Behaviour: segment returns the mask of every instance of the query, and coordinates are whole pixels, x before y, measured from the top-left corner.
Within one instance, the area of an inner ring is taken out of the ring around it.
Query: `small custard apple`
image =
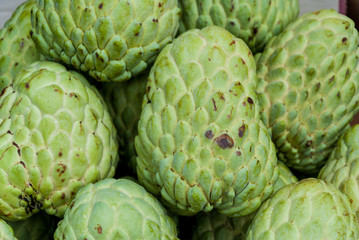
[[[53,62],[42,61],[31,64],[15,77],[14,82],[4,89],[0,95],[0,217],[9,220],[20,220],[25,219],[42,209],[51,215],[61,217],[79,189],[87,183],[95,182],[114,175],[119,158],[117,153],[118,147],[116,136],[116,130],[106,106],[98,90],[89,84],[87,80],[79,73],[67,70],[64,66]]]
[[[193,231],[193,235],[192,240],[245,240],[247,230],[252,221],[254,217],[255,213],[248,215],[240,217],[227,217],[224,215],[219,214],[215,211],[208,213],[201,213],[197,215],[196,225]],[[278,179],[274,186],[274,193],[283,187],[292,183],[298,182],[297,178],[293,174],[281,161],[278,161],[278,173],[279,171]]]
[[[354,210],[351,208],[349,198],[338,190],[333,185],[325,183],[325,181],[313,178],[308,178],[295,183],[290,184],[280,189],[270,198],[264,202],[256,213],[247,233],[246,240],[307,240],[311,239],[320,240],[336,240],[340,239],[347,240],[355,240],[359,239],[359,225]]]
[[[27,219],[18,221],[8,221],[9,226],[13,229],[14,235],[18,240],[45,240],[52,239],[57,225],[58,220],[59,219],[42,212],[39,212]]]
[[[310,13],[303,15],[287,27],[284,32],[270,40],[262,54],[257,58],[258,96],[262,111],[262,120],[270,130],[273,141],[278,151],[278,159],[282,160],[287,166],[308,174],[317,174],[334,147],[336,142],[348,127],[353,115],[358,112],[359,94],[359,50],[358,46],[359,42],[358,33],[351,19],[332,10],[325,9],[320,11]]]
[[[283,31],[288,24],[292,22],[298,17],[299,11],[299,5],[298,0],[270,0],[260,1],[238,0],[179,0],[179,5],[182,12],[180,22],[179,32],[182,33],[190,29],[197,28],[202,28],[207,26],[216,25],[225,28],[237,37],[241,38],[249,47],[253,53],[262,51],[265,45],[272,37],[277,35]]]
[[[17,240],[17,239],[14,234],[13,230],[4,220],[0,218],[0,239],[5,240]]]
[[[117,130],[119,146],[119,154],[122,162],[127,161],[130,168],[134,171],[136,171],[136,153],[134,143],[135,136],[138,134],[137,127],[142,108],[142,103],[146,90],[146,86],[148,77],[148,73],[147,73],[125,82],[114,82],[104,83],[102,89],[102,93],[107,104],[108,108]]]
[[[93,184],[88,184],[80,190],[66,212],[63,220],[59,223],[54,236],[54,240],[106,240],[110,239],[133,240],[151,239],[152,240],[178,240],[175,222],[168,216],[166,210],[154,196],[149,193],[140,185],[130,180],[109,178]]]
[[[272,194],[274,184],[278,176],[275,149],[266,128],[260,120],[258,100],[255,92],[256,82],[255,62],[250,50],[244,42],[226,30],[217,26],[210,26],[201,30],[195,29],[190,30],[175,39],[173,43],[166,46],[160,54],[150,72],[142,111],[138,125],[138,135],[135,139],[135,146],[138,156],[136,160],[138,178],[148,191],[156,195],[160,195],[164,204],[179,215],[191,216],[201,211],[208,212],[214,209],[223,214],[230,216],[238,216],[247,215],[256,210],[262,202]]]
[[[32,32],[31,21],[31,8],[36,5],[36,0],[28,0],[16,8],[11,17],[0,31],[0,91],[12,82],[16,74],[22,70],[26,66],[43,58],[37,50],[31,36]]]
[[[61,61],[78,69],[86,72],[99,81],[125,81],[142,72],[153,62],[162,48],[172,41],[177,32],[179,25],[180,11],[177,0],[106,0],[95,0],[91,1],[85,0],[37,0],[37,5],[33,8],[31,17],[33,29],[33,39],[41,53],[50,60]]]
[[[350,199],[353,208],[356,212],[358,219],[359,217],[359,141],[359,125],[356,125],[349,129],[348,129],[338,142],[335,148],[331,154],[328,160],[324,166],[319,173],[318,178],[322,179],[333,184],[335,186],[342,192],[346,194]]]

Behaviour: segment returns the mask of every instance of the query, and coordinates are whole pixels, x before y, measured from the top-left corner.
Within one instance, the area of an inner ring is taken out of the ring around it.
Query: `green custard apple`
[[[5,240],[17,240],[17,239],[14,234],[13,230],[4,220],[0,218],[0,239]]]
[[[96,88],[89,84],[87,80],[79,73],[67,70],[64,66],[53,62],[42,61],[31,64],[18,74],[13,83],[4,89],[0,95],[0,217],[9,220],[18,220],[25,219],[42,209],[51,215],[61,217],[79,189],[87,183],[95,182],[114,175],[119,158],[115,127],[102,97]]]
[[[208,212],[214,209],[223,214],[230,216],[238,216],[247,215],[256,210],[262,202],[272,194],[274,184],[278,176],[275,149],[266,128],[260,120],[258,100],[255,92],[256,82],[255,61],[249,48],[243,41],[224,29],[217,26],[210,26],[201,30],[195,29],[190,30],[175,39],[173,43],[166,46],[160,54],[150,72],[142,111],[138,125],[138,135],[135,139],[135,146],[138,156],[136,160],[138,178],[148,191],[161,197],[164,204],[179,215],[194,215],[201,211]]]
[[[177,0],[153,0],[149,1],[137,0],[96,0],[92,1],[82,0],[38,0],[32,11],[33,40],[43,55],[50,60],[61,61],[78,69],[86,72],[99,81],[124,81],[143,72],[155,59],[162,48],[172,41],[178,30],[180,14]]]
[[[28,65],[43,58],[37,50],[31,37],[32,33],[31,20],[31,8],[36,5],[36,0],[28,0],[17,7],[10,18],[0,30],[0,91],[14,81],[15,75]]]
[[[359,149],[359,125],[356,125],[349,129],[348,129],[338,142],[335,148],[331,154],[328,160],[324,166],[319,173],[318,178],[322,179],[333,184],[335,186],[342,192],[346,194],[350,199],[352,206],[356,213],[359,219]]]
[[[94,184],[88,184],[80,190],[66,212],[64,218],[59,224],[54,236],[54,240],[106,240],[110,239],[133,240],[147,239],[156,240],[178,240],[175,222],[168,216],[165,209],[156,198],[149,193],[140,185],[130,180],[124,179],[114,179],[110,178],[98,182]]]
[[[298,0],[266,0],[262,1],[236,0],[179,0],[180,7],[182,12],[181,16],[179,32],[182,33],[190,29],[198,28],[200,29],[207,26],[216,25],[226,29],[236,36],[242,39],[254,53],[262,51],[265,45],[272,37],[277,35],[283,31],[288,24],[292,22],[298,17],[299,11],[299,4]]]
[[[310,239],[321,240],[336,240],[340,239],[347,240],[355,240],[359,238],[359,225],[354,210],[351,208],[349,198],[332,185],[325,182],[325,181],[313,178],[308,178],[285,186],[276,192],[273,196],[263,203],[257,212],[249,228],[246,236],[246,240],[285,240],[289,239],[294,240],[306,240]]]
[[[359,42],[358,33],[351,19],[332,10],[325,9],[320,11],[310,13],[303,15],[287,27],[285,31],[272,39],[266,46],[263,53],[257,58],[258,96],[262,111],[262,120],[270,130],[273,141],[278,151],[278,159],[282,160],[287,166],[308,174],[316,174],[325,163],[340,136],[345,132],[354,114],[358,112],[359,94],[359,50],[358,46]]]

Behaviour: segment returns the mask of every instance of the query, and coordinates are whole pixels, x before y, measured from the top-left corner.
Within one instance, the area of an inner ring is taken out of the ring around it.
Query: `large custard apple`
[[[358,219],[359,217],[359,141],[359,125],[356,125],[351,128],[345,132],[345,133],[338,142],[335,148],[331,154],[328,160],[324,166],[319,173],[318,179],[319,178],[331,183],[335,186],[349,197],[353,208],[356,212]]]
[[[156,240],[177,240],[177,231],[175,223],[167,214],[166,210],[155,197],[146,191],[143,187],[136,183],[126,179],[110,179],[110,178],[98,182],[94,184],[88,184],[80,190],[66,212],[64,218],[59,224],[54,236],[54,240],[81,240],[85,239],[90,240],[106,240],[110,239],[133,240],[147,239]]]
[[[142,108],[142,103],[146,90],[146,86],[148,77],[148,73],[145,74],[125,82],[112,82],[103,84],[102,93],[107,104],[108,108],[117,130],[119,146],[119,152],[122,162],[127,161],[130,167],[133,171],[136,171],[136,153],[134,143],[134,139],[138,132],[137,127]]]
[[[17,239],[14,235],[13,229],[2,219],[0,217],[0,239],[5,240],[17,240]]]
[[[263,203],[256,213],[247,233],[246,240],[307,240],[311,239],[320,240],[355,240],[359,239],[359,225],[354,210],[351,208],[349,198],[338,190],[333,185],[325,183],[325,181],[313,178],[308,178],[286,186],[277,191],[273,196]]]
[[[41,59],[40,53],[37,50],[31,36],[32,32],[30,11],[32,7],[36,5],[36,0],[28,0],[16,8],[11,17],[0,31],[0,91],[12,82],[16,74],[22,70],[26,66]]]
[[[348,127],[353,115],[358,112],[359,94],[359,62],[358,33],[351,19],[332,10],[323,10],[303,15],[287,27],[285,31],[270,41],[266,46],[264,51],[257,60],[258,94],[262,110],[262,119],[271,132],[273,141],[278,151],[278,158],[286,163],[290,167],[306,173],[317,173],[325,162],[339,138]]]
[[[193,235],[192,240],[245,240],[247,230],[251,223],[256,213],[240,217],[228,217],[214,211],[209,213],[202,213],[197,215],[196,223],[195,227],[193,231]],[[280,161],[278,161],[278,169],[279,175],[277,180],[274,186],[274,193],[283,187],[290,184],[298,181],[291,171]]]
[[[251,51],[243,41],[222,28],[215,26],[210,26],[201,30],[195,29],[188,31],[177,38],[161,52],[150,72],[142,111],[138,125],[138,135],[135,139],[135,146],[137,153],[137,172],[140,182],[153,194],[160,195],[164,203],[172,210],[181,215],[193,215],[201,211],[208,212],[215,208],[221,213],[232,216],[246,215],[256,210],[263,201],[273,192],[273,186],[278,176],[276,165],[277,160],[274,147],[266,128],[260,120],[257,96],[255,92],[256,80],[255,63]]]
[[[162,48],[173,40],[179,25],[180,11],[177,0],[91,0],[37,0],[37,5],[33,8],[32,13],[33,39],[42,54],[51,60],[60,61],[73,66],[77,69],[88,72],[93,77],[99,81],[125,81],[142,72],[153,62]]]
[[[10,220],[18,220],[27,218],[41,209],[45,210],[48,214],[61,217],[79,189],[87,183],[95,182],[114,175],[116,166],[118,162],[116,131],[108,110],[99,92],[80,74],[73,71],[69,71],[63,66],[57,63],[44,61],[34,63],[25,68],[23,72],[19,73],[12,84],[5,88],[0,95],[0,217]]]
[[[226,29],[236,36],[242,39],[254,53],[262,51],[265,45],[272,37],[277,35],[283,31],[287,25],[296,19],[299,13],[299,5],[298,0],[265,0],[261,1],[245,0],[179,0],[180,7],[182,12],[181,16],[179,32],[181,33],[194,28],[202,28],[207,26],[216,25]]]

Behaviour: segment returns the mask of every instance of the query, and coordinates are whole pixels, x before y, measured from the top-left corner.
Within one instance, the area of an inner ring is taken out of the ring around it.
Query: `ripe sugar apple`
[[[67,71],[65,67],[57,63],[44,61],[34,63],[26,67],[24,71],[18,74],[13,83],[3,90],[0,95],[0,216],[5,219],[12,220],[18,220],[27,218],[41,209],[45,210],[48,214],[61,217],[79,189],[87,183],[95,182],[114,175],[118,159],[116,135],[116,131],[106,106],[100,94],[95,87],[91,86],[83,76],[73,71]]]
[[[88,72],[93,77],[99,81],[124,81],[144,71],[150,63],[154,62],[157,55],[164,46],[172,41],[178,29],[180,13],[177,0],[153,0],[149,1],[137,0],[97,0],[93,1],[77,0],[38,0],[37,5],[33,8],[32,13],[33,39],[42,54],[51,60],[60,61],[73,66],[77,69]]]
[[[136,183],[126,179],[106,179],[93,184],[89,184],[80,190],[66,212],[64,218],[59,224],[54,236],[54,240],[74,240],[79,239],[96,240],[119,239],[124,240],[137,239],[170,240],[177,240],[177,232],[175,223],[167,214],[165,209],[156,198],[149,193],[141,186]]]
[[[332,10],[323,10],[303,15],[278,36],[272,39],[266,46],[265,50],[257,60],[258,93],[259,101],[263,110],[262,119],[271,132],[273,141],[278,151],[278,158],[286,163],[290,167],[306,173],[317,173],[324,164],[338,139],[348,127],[353,116],[358,110],[359,69],[358,62],[359,57],[358,38],[358,33],[351,19]]]
[[[30,15],[31,9],[36,3],[36,0],[28,0],[16,8],[11,17],[0,31],[0,91],[12,82],[16,74],[22,70],[26,66],[43,58],[37,50],[33,41],[31,38],[32,31],[31,30],[31,19]]]
[[[208,212],[215,208],[221,213],[232,216],[240,216],[249,214],[258,208],[262,201],[269,197],[273,190],[273,186],[278,176],[276,165],[277,160],[274,147],[266,128],[260,120],[257,96],[254,90],[256,85],[255,63],[251,52],[245,43],[224,29],[216,26],[210,26],[201,30],[195,29],[187,31],[176,39],[161,52],[150,72],[144,103],[138,126],[138,135],[135,139],[135,146],[137,153],[137,173],[140,181],[152,194],[161,195],[163,202],[177,214],[190,216],[202,211]]]
[[[267,1],[231,0],[179,0],[180,6],[182,12],[179,31],[181,33],[194,28],[201,28],[212,25],[216,25],[226,29],[236,36],[242,39],[250,48],[254,53],[262,51],[265,45],[272,37],[277,35],[283,31],[287,25],[296,19],[299,13],[299,5],[298,0],[273,0]]]
[[[193,231],[193,235],[192,240],[245,240],[247,230],[253,219],[255,215],[255,213],[241,217],[227,217],[218,213],[214,211],[213,212],[207,213],[197,214],[197,220],[196,225]],[[281,161],[278,161],[278,169],[279,173],[278,178],[274,186],[274,193],[283,187],[292,183],[298,182],[297,178],[293,174]]]
[[[319,178],[331,183],[336,187],[342,192],[349,196],[353,208],[356,212],[358,218],[359,216],[359,165],[359,145],[358,141],[359,137],[359,125],[355,125],[355,126],[351,128],[341,137],[326,163],[319,173],[318,179]]]
[[[351,207],[348,197],[335,188],[334,186],[325,182],[325,181],[313,178],[308,178],[286,186],[277,191],[273,196],[263,203],[256,213],[247,233],[246,240],[254,240],[258,239],[263,240],[280,240],[284,239],[299,240],[306,240],[310,239],[321,240],[336,240],[340,239],[351,240],[359,239],[359,227],[355,213]]]
[[[142,103],[146,90],[146,86],[148,77],[148,73],[140,76],[129,81],[119,83],[117,82],[103,83],[102,93],[107,104],[108,108],[117,130],[119,145],[119,153],[121,160],[125,159],[128,161],[130,168],[134,171],[136,171],[136,153],[134,143],[134,139],[138,132],[137,127],[142,108]]]
[[[17,239],[14,235],[13,229],[2,219],[0,217],[0,239],[7,240],[17,240]]]

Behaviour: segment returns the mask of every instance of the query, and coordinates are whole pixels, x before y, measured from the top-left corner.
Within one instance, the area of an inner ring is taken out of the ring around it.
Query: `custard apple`
[[[5,240],[17,240],[17,239],[14,235],[13,229],[2,219],[0,217],[0,239]]]
[[[135,139],[137,170],[139,180],[149,192],[161,196],[164,204],[179,215],[194,215],[201,211],[208,212],[215,208],[222,214],[233,216],[247,215],[256,210],[262,202],[272,194],[274,184],[278,176],[276,165],[277,161],[274,147],[266,128],[260,120],[259,107],[255,91],[256,83],[255,63],[251,52],[245,43],[224,29],[216,26],[210,26],[201,30],[195,29],[190,30],[178,37],[161,52],[150,72],[142,111],[138,125],[138,135]]]
[[[335,148],[331,154],[328,160],[324,166],[319,173],[318,178],[319,178],[331,183],[342,192],[346,194],[350,199],[351,204],[357,215],[357,218],[359,218],[359,151],[359,145],[358,141],[359,137],[359,125],[356,125],[351,128],[345,132],[345,133],[338,142]]]
[[[179,0],[179,5],[182,12],[180,22],[179,32],[182,33],[190,29],[197,28],[202,28],[207,26],[216,25],[225,28],[237,37],[241,38],[249,47],[253,53],[262,51],[265,45],[272,37],[277,35],[283,31],[288,24],[292,22],[298,17],[299,11],[299,5],[298,0],[272,0],[268,1],[230,0]]]
[[[44,61],[34,63],[28,66],[15,78],[14,82],[4,89],[0,95],[0,217],[10,220],[18,220],[25,219],[42,209],[51,215],[61,217],[79,189],[86,184],[113,176],[119,159],[117,151],[116,130],[106,106],[99,92],[79,73],[72,71],[67,71],[65,67],[57,63]]]
[[[248,215],[240,217],[227,217],[218,213],[214,211],[213,212],[207,213],[198,214],[197,217],[196,225],[193,231],[193,235],[192,240],[244,240],[246,236],[246,232],[254,217],[255,213]],[[274,193],[283,187],[290,184],[298,181],[296,177],[292,173],[281,161],[278,161],[278,167],[279,175],[277,180],[274,186]]]
[[[66,212],[64,218],[59,224],[54,236],[54,240],[81,240],[85,239],[90,240],[105,240],[109,239],[134,240],[146,239],[161,240],[177,240],[177,232],[175,223],[167,214],[165,209],[156,198],[146,191],[143,187],[136,183],[126,179],[113,179],[109,178],[93,184],[88,184],[80,190]]]
[[[0,31],[0,91],[14,81],[15,75],[28,65],[43,58],[37,50],[31,36],[32,32],[30,11],[32,7],[36,5],[36,0],[28,0],[16,8],[11,17]]]
[[[273,196],[263,203],[256,213],[247,233],[246,240],[285,240],[289,239],[294,240],[306,240],[310,239],[321,240],[336,240],[340,239],[347,240],[354,240],[359,239],[359,225],[354,211],[351,207],[348,197],[335,188],[334,186],[325,182],[325,181],[313,178],[308,178],[286,186],[277,191]]]
[[[332,10],[325,9],[303,15],[287,27],[285,31],[270,41],[257,61],[258,92],[259,102],[262,108],[262,120],[269,129],[272,135],[272,139],[278,151],[278,159],[282,160],[287,166],[305,173],[317,173],[324,164],[339,138],[347,129],[354,114],[358,112],[359,94],[359,62],[358,33],[351,19]]]
[[[137,0],[96,0],[92,1],[82,0],[38,0],[37,5],[33,8],[31,17],[33,29],[33,39],[41,53],[50,60],[61,61],[80,70],[88,72],[91,76],[99,81],[125,81],[142,72],[153,62],[162,48],[172,41],[178,30],[180,14],[177,0],[153,0],[149,1]]]

